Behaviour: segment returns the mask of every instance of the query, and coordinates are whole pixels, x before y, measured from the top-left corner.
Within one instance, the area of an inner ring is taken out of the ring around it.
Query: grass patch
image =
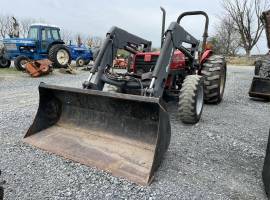
[[[243,56],[238,56],[236,57],[227,57],[226,59],[228,64],[232,65],[247,66],[254,66],[254,62],[255,62],[257,58],[253,56],[249,57]]]
[[[0,68],[0,74],[18,74],[21,72],[19,71],[14,67],[9,67],[11,68]]]

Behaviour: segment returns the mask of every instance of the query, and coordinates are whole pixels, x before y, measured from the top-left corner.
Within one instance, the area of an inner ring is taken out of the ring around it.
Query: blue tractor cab
[[[46,59],[47,58],[52,61],[54,67],[66,67],[70,64],[72,59],[77,59],[80,55],[74,48],[70,46],[66,46],[60,36],[60,28],[56,26],[43,24],[34,24],[30,26],[27,38],[9,38],[3,40],[4,48],[4,52],[0,58],[0,63],[6,60],[9,61],[9,66],[11,60],[14,60],[15,67],[19,70],[25,70],[25,64],[29,59],[34,60]],[[92,60],[92,54],[90,50],[87,56],[82,56]],[[72,54],[77,53],[78,55],[77,57]]]

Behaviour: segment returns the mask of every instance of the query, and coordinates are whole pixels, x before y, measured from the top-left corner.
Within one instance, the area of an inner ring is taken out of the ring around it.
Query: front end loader
[[[117,27],[112,27],[109,31],[91,70],[88,80],[84,82],[82,89],[62,87],[41,83],[39,87],[40,101],[38,110],[33,123],[25,135],[24,141],[40,148],[57,154],[72,160],[107,171],[117,176],[124,177],[139,184],[146,185],[150,184],[153,179],[155,171],[157,170],[170,143],[171,131],[170,119],[166,107],[166,101],[173,100],[178,103],[179,118],[185,123],[193,124],[199,122],[202,112],[204,102],[214,104],[220,103],[223,97],[226,79],[226,62],[222,57],[213,55],[211,50],[204,48],[199,52],[199,42],[180,25],[181,18],[191,15],[201,15],[205,17],[205,28],[203,38],[203,47],[206,46],[208,23],[208,17],[206,13],[201,11],[187,12],[180,15],[176,21],[171,23],[168,29],[164,33],[165,19],[165,10],[163,9],[163,18],[161,48],[160,52],[151,52],[151,42],[141,38]],[[133,64],[127,72],[119,73],[112,71],[113,62],[117,54],[117,49],[123,49],[133,54]],[[113,86],[115,90],[109,92],[106,88]],[[189,48],[183,47],[184,43],[189,44]]]
[[[270,99],[270,51],[269,51],[266,57],[261,60],[256,61],[255,66],[255,75],[253,78],[251,86],[249,92],[249,96],[252,97],[264,99],[269,101]],[[268,43],[268,47],[270,50],[270,10],[262,13],[261,19],[264,25],[265,25],[266,35]]]

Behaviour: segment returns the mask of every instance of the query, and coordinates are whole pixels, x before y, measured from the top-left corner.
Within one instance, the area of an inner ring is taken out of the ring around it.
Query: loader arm
[[[112,27],[108,33],[107,32],[106,38],[103,44],[99,54],[95,62],[94,66],[90,72],[90,75],[87,82],[86,81],[83,85],[84,88],[92,89],[103,90],[104,84],[105,83],[102,79],[102,76],[105,69],[108,65],[111,66],[113,65],[113,61],[116,55],[118,49],[124,49],[128,51],[130,51],[130,49],[134,49],[134,45],[136,47],[143,45],[143,51],[150,51],[151,49],[151,41],[148,41],[117,27]],[[97,71],[96,77],[93,83],[91,83],[92,76],[96,73]]]
[[[150,96],[161,97],[164,91],[165,83],[169,73],[169,67],[175,50],[177,49],[184,53],[190,63],[190,70],[195,70],[195,52],[199,45],[199,41],[197,40],[191,35],[182,27],[176,22],[172,22],[167,30],[165,34],[165,39],[163,45],[161,49],[159,58],[158,59],[152,75],[152,80],[148,92]],[[191,44],[191,49],[186,49],[183,45],[183,43]]]

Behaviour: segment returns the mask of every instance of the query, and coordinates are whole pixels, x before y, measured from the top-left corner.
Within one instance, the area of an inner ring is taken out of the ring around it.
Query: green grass
[[[15,68],[13,67],[10,68],[0,68],[0,76],[2,74],[6,74],[4,75],[9,74],[14,74],[12,75],[17,74],[22,73]]]
[[[229,57],[226,59],[228,64],[234,65],[245,66],[253,66],[256,59],[256,57],[250,57],[240,56],[242,57],[238,56],[240,57]]]

